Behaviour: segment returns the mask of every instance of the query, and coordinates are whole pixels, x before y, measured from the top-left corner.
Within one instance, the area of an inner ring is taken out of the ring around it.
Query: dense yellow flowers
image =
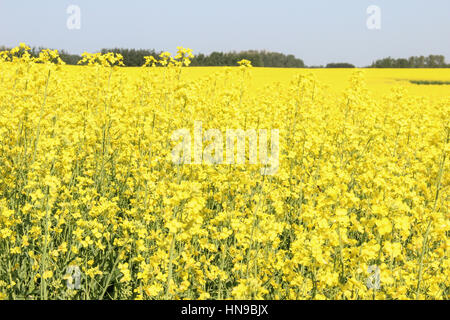
[[[239,61],[240,67],[208,69],[204,77],[189,77],[192,50],[179,47],[176,56],[164,52],[159,58],[146,57],[145,68],[131,69],[121,68],[123,57],[113,54],[84,54],[80,66],[64,66],[56,51],[44,50],[38,58],[31,57],[28,46],[23,44],[0,55],[0,298],[9,299],[382,299],[448,299],[449,291],[449,140],[450,99],[449,92],[438,97],[415,94],[410,87],[386,86],[383,93],[374,95],[366,84],[364,70],[352,73],[347,89],[337,94],[317,79],[320,75],[299,69],[290,81],[254,85],[254,76],[263,71],[252,69],[250,61]],[[259,164],[173,164],[171,156],[173,131],[182,128],[192,129],[195,120],[202,121],[204,129],[280,129],[280,163],[278,172],[271,176],[261,176]],[[374,289],[367,285],[370,265],[379,268],[380,286]],[[73,274],[67,273],[79,267],[80,286],[71,286]],[[264,70],[275,77],[280,70]]]

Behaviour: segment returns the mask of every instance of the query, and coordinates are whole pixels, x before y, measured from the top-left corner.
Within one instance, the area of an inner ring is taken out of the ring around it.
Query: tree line
[[[210,54],[197,54],[191,61],[191,66],[236,66],[238,61],[245,59],[250,60],[255,67],[268,67],[291,68],[302,68],[306,67],[303,60],[296,58],[293,54],[287,55],[282,53],[263,51],[249,50],[238,52],[213,52]],[[103,54],[110,52],[114,52],[122,55],[125,66],[134,67],[142,66],[145,62],[144,56],[152,56],[157,59],[161,53],[153,49],[138,49],[116,48],[104,48],[99,51]],[[74,65],[83,58],[80,55],[70,54],[63,50],[59,51],[61,59],[67,64]],[[39,47],[33,47],[30,52],[32,56],[38,56],[40,51],[45,48]],[[0,51],[10,49],[5,47],[0,47]]]
[[[236,66],[238,61],[245,59],[251,61],[253,66],[258,67],[269,67],[292,68],[301,68],[305,67],[304,62],[293,55],[286,55],[281,53],[264,51],[248,50],[249,51],[233,52],[226,53],[222,52],[213,52],[207,55],[201,53],[196,55],[191,61],[191,66]],[[144,63],[144,56],[152,56],[157,58],[160,53],[154,50],[109,48],[105,48],[101,50],[102,53],[111,52],[122,54],[125,66],[142,66]]]
[[[235,51],[226,53],[222,52],[213,52],[209,55],[199,54],[195,56],[191,63],[192,66],[236,66],[238,61],[243,59],[250,60],[255,67],[266,67],[289,68],[304,68],[305,66],[304,61],[291,54],[287,55],[281,53],[264,51],[248,50],[248,51],[235,52]]]
[[[382,59],[374,61],[370,67],[371,68],[449,68],[450,64],[446,64],[444,55],[429,55],[428,57],[422,56],[413,56],[407,59],[403,58],[396,59],[389,57]]]
[[[352,64],[348,63],[330,63],[326,65],[326,68],[354,68],[356,67]]]
[[[281,53],[262,50],[249,50],[237,52],[235,51],[229,52],[213,52],[209,54],[197,54],[191,61],[191,66],[236,66],[238,61],[243,59],[250,60],[255,67],[301,68],[356,68],[353,64],[344,62],[330,63],[324,66],[306,66],[303,60],[298,58],[291,54],[288,55]],[[443,55],[431,55],[427,56],[413,56],[409,58],[399,58],[397,59],[389,57],[374,61],[368,68],[449,68],[450,64],[447,64]],[[114,52],[122,55],[125,66],[133,67],[142,66],[145,62],[144,56],[152,56],[157,59],[161,53],[153,49],[102,48],[100,53]],[[70,65],[75,65],[81,60],[81,56],[76,54],[71,54],[61,49],[59,53],[62,60]],[[30,53],[34,56],[38,56],[43,47],[33,47]],[[10,49],[0,45],[0,51]]]

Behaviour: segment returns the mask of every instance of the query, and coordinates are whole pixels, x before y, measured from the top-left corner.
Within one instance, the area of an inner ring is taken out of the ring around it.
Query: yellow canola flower
[[[34,58],[29,47],[21,43],[13,49],[0,52],[0,138],[0,248],[0,298],[32,296],[37,299],[299,299],[448,299],[449,169],[449,138],[450,98],[447,86],[411,84],[409,80],[450,80],[450,69],[384,70],[318,70],[253,68],[250,60],[239,61],[235,67],[192,68],[193,50],[179,46],[174,57],[168,52],[145,58],[144,68],[122,68],[123,57],[115,53],[83,53],[79,66],[64,66],[55,50],[44,50]],[[177,147],[191,163],[174,163],[172,156]],[[369,285],[379,277],[380,289],[373,290]],[[278,169],[273,175],[262,175],[272,165]],[[278,148],[272,144],[277,129]],[[237,131],[241,130],[245,137],[241,142]],[[226,137],[234,129],[234,139]],[[255,132],[257,141],[249,140]]]
[[[46,271],[42,274],[42,278],[44,279],[48,279],[53,277],[53,272],[48,270]]]

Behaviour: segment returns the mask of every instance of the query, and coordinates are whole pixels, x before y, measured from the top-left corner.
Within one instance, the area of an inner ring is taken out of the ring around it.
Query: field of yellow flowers
[[[188,68],[191,50],[180,48],[175,58],[164,52],[159,59],[148,58],[143,68],[121,68],[121,55],[84,54],[83,66],[64,66],[56,51],[43,51],[38,58],[32,58],[24,44],[0,55],[0,298],[7,299],[449,299],[449,148],[450,86],[418,86],[395,80],[421,77],[420,71],[353,71],[255,69],[246,60],[231,68]],[[192,130],[194,121],[202,121],[203,129],[279,129],[279,171],[273,175],[261,175],[259,164],[175,164],[172,160],[172,132],[183,127]],[[450,78],[448,70],[427,71],[437,78]],[[381,84],[383,72],[393,83]],[[367,86],[367,77],[372,77],[375,86]]]

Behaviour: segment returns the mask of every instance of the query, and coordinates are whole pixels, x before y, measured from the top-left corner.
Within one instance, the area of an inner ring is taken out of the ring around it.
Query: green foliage
[[[389,57],[382,59],[376,61],[372,63],[371,68],[446,68],[450,67],[450,64],[446,64],[444,55],[429,55],[428,57],[420,56],[413,56],[408,59],[400,58],[401,59],[396,59]]]
[[[293,55],[287,55],[280,53],[263,51],[249,50],[247,51],[235,52],[235,51],[226,53],[220,52],[213,52],[209,55],[201,54],[196,55],[191,64],[193,66],[236,66],[238,61],[243,59],[250,60],[255,67],[268,67],[291,68],[304,68],[305,66],[304,62]]]
[[[354,68],[356,67],[352,64],[348,63],[330,63],[326,65],[326,68]]]
[[[329,63],[325,66],[306,66],[303,61],[291,54],[287,55],[282,53],[265,51],[251,50],[237,52],[235,51],[225,53],[223,52],[213,52],[208,55],[202,53],[195,55],[191,62],[191,66],[236,66],[238,61],[245,59],[251,61],[253,66],[258,67],[297,68],[355,68],[354,64],[342,62],[334,63]],[[422,56],[413,56],[407,59],[403,58],[396,59],[389,57],[377,60],[370,65],[369,68],[449,68],[450,64],[446,64],[444,55],[429,55],[428,57]],[[100,53],[104,54],[110,52],[122,54],[125,66],[135,67],[142,66],[145,62],[144,56],[152,56],[157,58],[161,52],[158,52],[153,49],[102,48]],[[60,49],[59,54],[63,61],[70,65],[75,65],[81,60],[81,56],[76,54],[72,54]],[[43,47],[34,47],[31,51],[32,56],[38,56]],[[0,46],[0,51],[11,49],[4,46]],[[428,83],[419,83],[423,85]]]

